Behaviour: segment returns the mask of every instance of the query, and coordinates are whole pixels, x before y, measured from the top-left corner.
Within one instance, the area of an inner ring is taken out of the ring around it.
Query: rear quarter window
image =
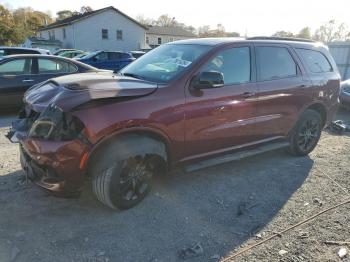
[[[333,70],[332,66],[328,60],[321,52],[313,50],[297,48],[296,50],[298,54],[303,60],[306,64],[306,65],[309,70],[310,71],[314,73],[319,73],[332,72]]]
[[[78,71],[77,67],[69,63],[64,61],[47,59],[40,58],[38,59],[39,73],[44,74],[50,74],[69,73],[74,73]]]

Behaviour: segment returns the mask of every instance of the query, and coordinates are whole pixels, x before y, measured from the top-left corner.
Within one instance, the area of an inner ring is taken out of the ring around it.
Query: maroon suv
[[[85,177],[91,177],[93,190],[99,200],[112,208],[127,209],[139,203],[149,191],[151,177],[158,173],[162,174],[179,164],[190,170],[201,168],[281,147],[287,147],[291,154],[301,156],[306,155],[312,151],[320,138],[321,130],[329,124],[337,107],[340,78],[335,64],[326,47],[319,43],[302,41],[298,39],[267,39],[261,38],[239,39],[224,38],[187,40],[162,45],[127,66],[117,75],[106,73],[90,73],[59,77],[32,87],[25,95],[25,108],[7,136],[14,142],[19,141],[22,166],[29,178],[38,185],[56,194],[75,195],[79,193]]]

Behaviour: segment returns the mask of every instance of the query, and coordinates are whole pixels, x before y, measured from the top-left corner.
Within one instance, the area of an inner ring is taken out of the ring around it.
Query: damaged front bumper
[[[38,119],[40,123],[40,117],[43,113],[34,114],[30,113],[14,122],[11,129],[6,136],[12,143],[19,143],[21,165],[27,177],[37,185],[46,190],[50,191],[56,195],[68,197],[74,197],[79,195],[84,181],[84,175],[86,171],[86,162],[89,150],[89,145],[85,140],[78,136],[69,140],[62,141],[52,138],[53,139],[31,136],[30,133],[34,131],[32,129]]]

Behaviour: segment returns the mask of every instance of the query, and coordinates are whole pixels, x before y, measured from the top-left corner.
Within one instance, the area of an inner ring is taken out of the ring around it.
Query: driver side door
[[[102,69],[110,69],[108,65],[108,57],[107,52],[101,52],[97,54],[92,58],[91,57],[91,62],[89,64],[97,68]]]
[[[250,44],[240,46],[236,45],[219,51],[210,58],[205,65],[200,68],[195,74],[197,77],[201,72],[216,71],[222,73],[224,77],[224,86],[219,88],[213,88],[196,90],[190,86],[186,87],[185,132],[185,151],[186,155],[184,160],[189,160],[231,150],[245,145],[255,140],[255,134],[254,130],[257,98],[257,86],[255,80],[255,74],[253,48]]]

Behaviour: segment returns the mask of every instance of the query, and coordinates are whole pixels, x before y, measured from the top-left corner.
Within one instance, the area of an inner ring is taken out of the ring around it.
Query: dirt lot
[[[338,203],[350,198],[350,138],[349,134],[340,136],[324,132],[317,148],[309,157],[299,158],[292,157],[282,151],[277,151],[188,174],[179,171],[171,177],[156,181],[152,193],[138,207],[122,212],[114,212],[98,203],[87,186],[81,198],[77,199],[61,199],[50,196],[29,183],[25,183],[19,162],[17,145],[9,143],[4,136],[14,116],[1,116],[0,124],[0,262],[13,261],[124,261],[169,262],[183,260],[179,255],[180,250],[199,242],[202,249],[198,257],[188,259],[187,261],[218,261],[296,223]],[[234,261],[350,261],[350,246],[328,245],[324,241],[350,241],[350,203],[322,215],[308,223],[296,228],[237,257]],[[348,254],[341,260],[336,252],[342,247],[347,248]],[[338,118],[350,120],[350,113],[340,112]],[[288,251],[283,255],[279,254],[282,250]]]

